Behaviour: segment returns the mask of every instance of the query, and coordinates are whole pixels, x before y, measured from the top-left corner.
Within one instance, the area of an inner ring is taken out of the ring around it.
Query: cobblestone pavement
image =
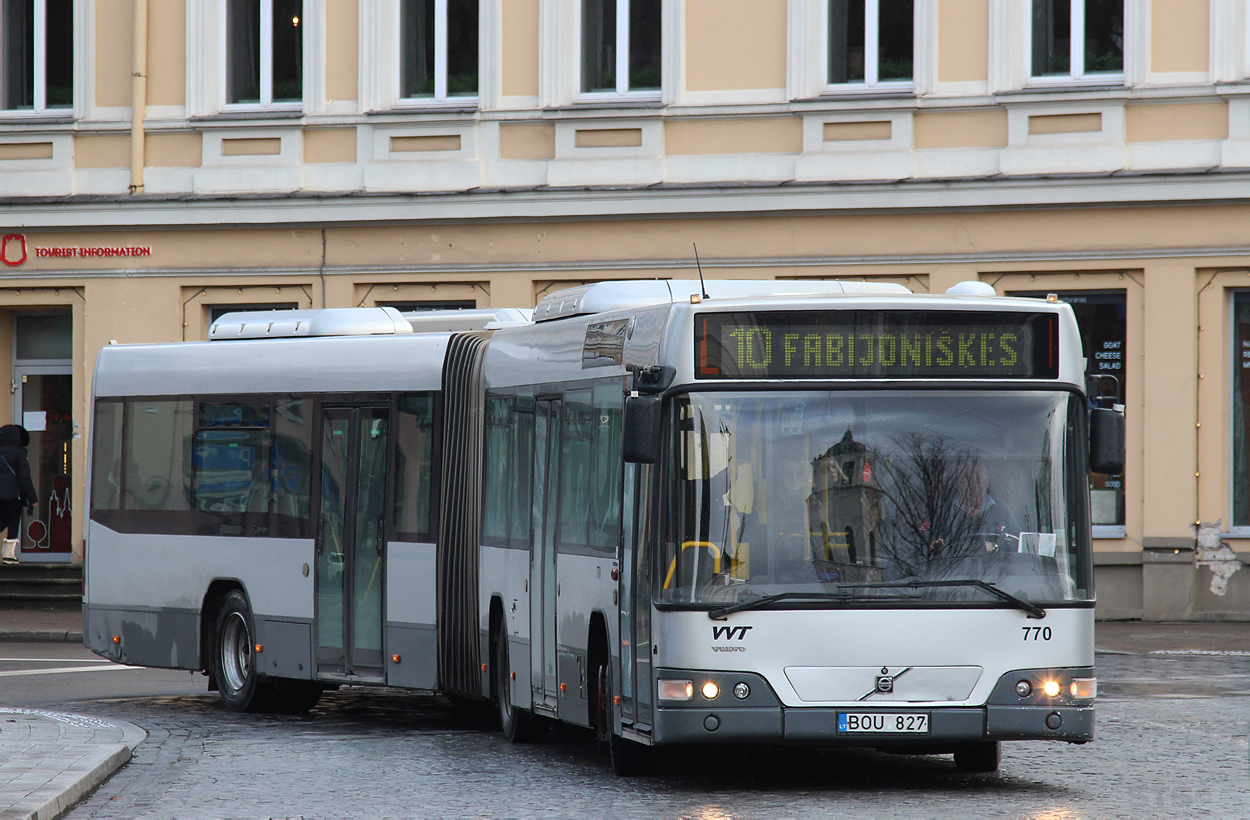
[[[455,721],[443,701],[419,696],[353,691],[330,692],[309,717],[239,715],[225,711],[212,694],[68,703],[65,708],[137,723],[150,733],[128,764],[70,814],[71,818],[342,816],[705,817],[891,816],[906,817],[1142,817],[1245,816],[1250,810],[1250,760],[1246,746],[1250,707],[1250,658],[1243,655],[1155,655],[1099,655],[1100,690],[1097,741],[1084,747],[1037,742],[1005,743],[1003,764],[997,776],[957,773],[949,757],[908,757],[863,750],[776,749],[752,751],[693,748],[672,755],[663,777],[618,779],[589,739],[571,732],[538,745],[508,745],[496,733]]]

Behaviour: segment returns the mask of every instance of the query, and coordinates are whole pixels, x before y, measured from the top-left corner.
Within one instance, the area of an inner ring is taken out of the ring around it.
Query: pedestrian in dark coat
[[[29,434],[21,425],[11,424],[0,427],[0,496],[0,528],[8,529],[3,554],[6,561],[16,560],[16,544],[6,543],[20,538],[22,507],[30,514],[37,503],[37,495],[32,480],[25,445],[29,443]]]

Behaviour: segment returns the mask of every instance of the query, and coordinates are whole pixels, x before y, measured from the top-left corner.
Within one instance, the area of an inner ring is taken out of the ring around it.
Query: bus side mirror
[[[623,439],[623,458],[626,463],[653,464],[657,462],[660,448],[661,408],[661,400],[659,396],[645,395],[641,396],[627,396],[625,404]]]
[[[1109,408],[1093,408],[1090,412],[1089,466],[1092,472],[1113,475],[1123,472],[1125,460],[1125,422],[1123,412]]]

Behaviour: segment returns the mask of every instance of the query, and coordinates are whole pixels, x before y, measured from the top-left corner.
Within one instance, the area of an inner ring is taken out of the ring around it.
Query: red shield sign
[[[23,234],[10,234],[4,236],[0,244],[0,260],[10,266],[17,266],[22,264],[27,260],[26,240]]]

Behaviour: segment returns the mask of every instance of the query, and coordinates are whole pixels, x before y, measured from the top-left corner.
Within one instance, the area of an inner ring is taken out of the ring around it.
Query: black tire
[[[511,668],[509,663],[507,639],[506,634],[499,634],[494,645],[494,668],[500,728],[505,739],[512,743],[534,743],[545,739],[548,727],[543,719],[526,710],[515,707],[511,702]]]
[[[610,742],[614,728],[614,692],[611,679],[610,668],[605,651],[596,663],[593,680],[595,681],[595,701],[592,705],[594,710],[594,722],[593,726],[597,743],[604,744]]]
[[[1001,761],[1001,743],[997,741],[985,741],[987,742],[970,743],[957,748],[954,754],[954,762],[961,771],[971,773],[992,773],[998,771]]]
[[[597,667],[598,713],[595,729],[597,738],[607,744],[613,771],[619,777],[633,777],[651,774],[655,768],[653,748],[615,734],[615,686],[605,651],[603,662]]]
[[[612,767],[616,775],[620,777],[634,777],[652,774],[655,768],[655,761],[654,750],[650,747],[615,734],[611,734],[608,742]]]
[[[225,705],[234,712],[261,711],[269,707],[270,685],[259,678],[253,648],[254,631],[252,614],[246,597],[239,590],[231,590],[225,597],[219,610],[216,626],[216,636],[213,654],[213,674],[216,687]]]

